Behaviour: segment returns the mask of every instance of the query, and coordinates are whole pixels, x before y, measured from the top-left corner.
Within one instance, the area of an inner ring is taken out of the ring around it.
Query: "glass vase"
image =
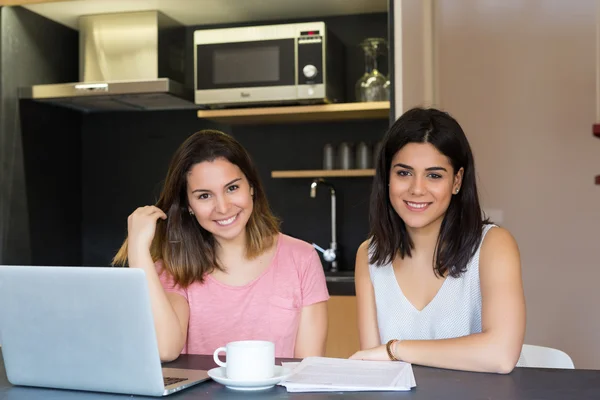
[[[387,53],[387,41],[383,38],[367,38],[360,43],[360,46],[364,52],[365,60],[365,73],[357,82],[355,87],[356,101],[361,102],[388,101],[390,92],[389,88],[390,84],[388,78],[378,70],[378,57]]]

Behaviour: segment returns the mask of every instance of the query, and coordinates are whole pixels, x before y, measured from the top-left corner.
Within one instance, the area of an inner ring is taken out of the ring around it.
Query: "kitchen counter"
[[[337,272],[325,271],[327,286],[330,296],[355,296],[354,271],[348,271],[342,270]]]

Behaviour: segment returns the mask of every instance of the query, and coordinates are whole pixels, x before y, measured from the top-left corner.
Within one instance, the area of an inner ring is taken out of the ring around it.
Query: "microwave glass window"
[[[196,82],[197,90],[234,89],[241,88],[291,86],[296,84],[296,45],[295,39],[287,39],[265,40],[258,41],[196,45]]]
[[[225,49],[216,50],[213,54],[213,82],[217,85],[239,83],[264,82],[278,82],[280,79],[280,67],[279,69],[280,49],[278,46],[266,46],[262,47]]]

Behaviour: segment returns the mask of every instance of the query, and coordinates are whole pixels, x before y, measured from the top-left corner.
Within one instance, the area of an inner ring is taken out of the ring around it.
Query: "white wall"
[[[520,246],[528,312],[526,343],[560,348],[571,355],[577,368],[600,368],[600,198],[600,186],[594,185],[594,176],[600,174],[600,140],[592,136],[591,127],[596,121],[595,87],[596,0],[435,0],[434,4],[437,47],[435,62],[435,104],[454,115],[464,128],[474,151],[484,209],[500,211],[503,218],[502,224],[514,234]],[[424,102],[413,96],[409,96],[405,87],[403,110]],[[405,65],[417,62],[408,59],[404,48],[404,71],[411,69]],[[405,83],[412,78],[403,73]],[[416,82],[424,79],[417,74]],[[401,0],[409,5],[413,0]],[[405,35],[403,43],[411,38]]]

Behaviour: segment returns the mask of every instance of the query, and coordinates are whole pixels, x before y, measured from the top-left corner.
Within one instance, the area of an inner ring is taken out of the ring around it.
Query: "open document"
[[[416,386],[415,380],[411,364],[395,361],[366,361],[335,358],[313,357],[308,357],[299,363],[282,363],[286,367],[291,367],[294,371],[278,385],[286,386],[287,392],[314,392],[337,391],[407,391]]]

